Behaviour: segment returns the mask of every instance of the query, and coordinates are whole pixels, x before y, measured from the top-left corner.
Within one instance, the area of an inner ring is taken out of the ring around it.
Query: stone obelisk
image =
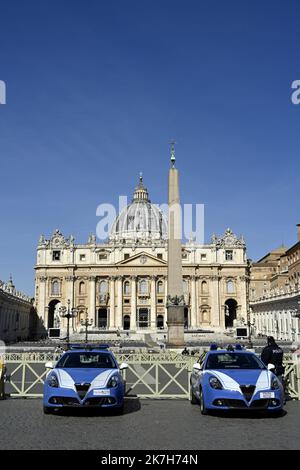
[[[168,219],[168,269],[167,316],[168,334],[168,347],[178,347],[184,345],[184,301],[183,288],[182,265],[181,230],[181,224],[182,222],[179,189],[179,175],[178,171],[175,167],[175,154],[174,143],[171,143],[171,162],[172,166],[169,170],[168,193],[169,216]]]

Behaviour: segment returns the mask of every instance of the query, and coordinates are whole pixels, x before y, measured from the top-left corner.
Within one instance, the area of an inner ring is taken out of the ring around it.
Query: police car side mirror
[[[122,363],[119,368],[121,370],[129,369],[128,368],[128,364],[126,363]]]
[[[199,363],[195,363],[193,366],[193,370],[196,371],[201,371],[201,365]]]
[[[270,363],[269,363],[267,367],[269,371],[275,370],[275,365]]]
[[[53,363],[52,362],[48,362],[45,364],[45,368],[48,369],[53,369],[54,367]]]

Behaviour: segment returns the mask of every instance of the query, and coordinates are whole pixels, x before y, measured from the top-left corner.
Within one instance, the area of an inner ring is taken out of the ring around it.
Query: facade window
[[[158,253],[157,256],[158,259],[162,260],[163,258],[163,254],[162,253]]]
[[[234,286],[234,282],[232,280],[228,280],[230,281],[227,281],[227,293],[230,294],[235,292]]]
[[[61,252],[59,250],[55,250],[54,252],[53,250],[52,256],[52,260],[54,261],[58,261],[60,260]]]
[[[99,260],[107,260],[108,256],[107,258],[107,253],[100,253],[99,256]]]
[[[208,292],[208,285],[206,281],[203,281],[201,285],[201,293],[203,294],[207,294]]]
[[[163,294],[164,292],[164,285],[162,281],[158,281],[157,286],[157,293],[159,294]]]
[[[85,284],[84,282],[80,282],[79,287],[79,293],[80,295],[85,294]]]
[[[232,261],[233,259],[233,251],[231,250],[225,250],[225,260],[228,261]]]
[[[202,312],[202,322],[205,323],[209,323],[210,321],[209,313],[208,310],[204,309]]]
[[[52,283],[51,288],[51,294],[54,295],[60,295],[60,284],[58,280],[54,280]]]
[[[130,285],[129,281],[125,281],[124,284],[124,295],[130,295]]]
[[[100,282],[99,286],[99,290],[100,294],[106,294],[108,289],[107,281],[104,280]]]
[[[130,255],[127,253],[125,253],[124,256],[124,260],[129,259]]]
[[[187,259],[188,257],[188,255],[186,251],[182,251],[182,259]]]
[[[205,261],[207,259],[207,255],[202,253],[201,256],[201,261]]]
[[[85,261],[86,259],[86,255],[84,254],[80,254],[80,261]]]
[[[148,292],[148,288],[147,281],[145,280],[141,280],[139,283],[139,293],[142,294],[147,294]]]

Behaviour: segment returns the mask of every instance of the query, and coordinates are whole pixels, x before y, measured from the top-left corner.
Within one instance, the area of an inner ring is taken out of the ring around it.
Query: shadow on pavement
[[[263,410],[259,411],[237,410],[229,410],[231,411],[220,410],[216,411],[214,410],[209,413],[210,417],[211,416],[227,418],[234,419],[234,418],[239,419],[276,419],[281,418],[287,415],[287,411],[283,410],[277,411],[269,411]]]

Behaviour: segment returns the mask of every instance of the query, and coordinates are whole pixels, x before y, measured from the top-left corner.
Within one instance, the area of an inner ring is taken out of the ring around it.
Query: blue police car
[[[57,409],[66,407],[103,408],[114,408],[117,412],[122,413],[124,406],[125,385],[121,371],[127,368],[127,364],[123,363],[119,366],[112,352],[108,350],[108,346],[88,347],[79,346],[72,347],[62,355],[55,366],[50,361],[46,365],[46,369],[49,369],[44,384],[43,407],[45,415]]]
[[[202,414],[206,414],[211,410],[227,410],[231,409],[246,410],[261,410],[278,411],[282,410],[284,402],[284,391],[281,383],[273,372],[274,366],[270,363],[267,368],[264,363],[257,357],[255,353],[245,350],[239,345],[235,348],[231,346],[226,349],[218,349],[216,345],[212,345],[211,349],[206,355],[202,364],[198,363],[194,364],[191,376],[190,391],[190,400],[192,404],[200,403],[200,409]]]

